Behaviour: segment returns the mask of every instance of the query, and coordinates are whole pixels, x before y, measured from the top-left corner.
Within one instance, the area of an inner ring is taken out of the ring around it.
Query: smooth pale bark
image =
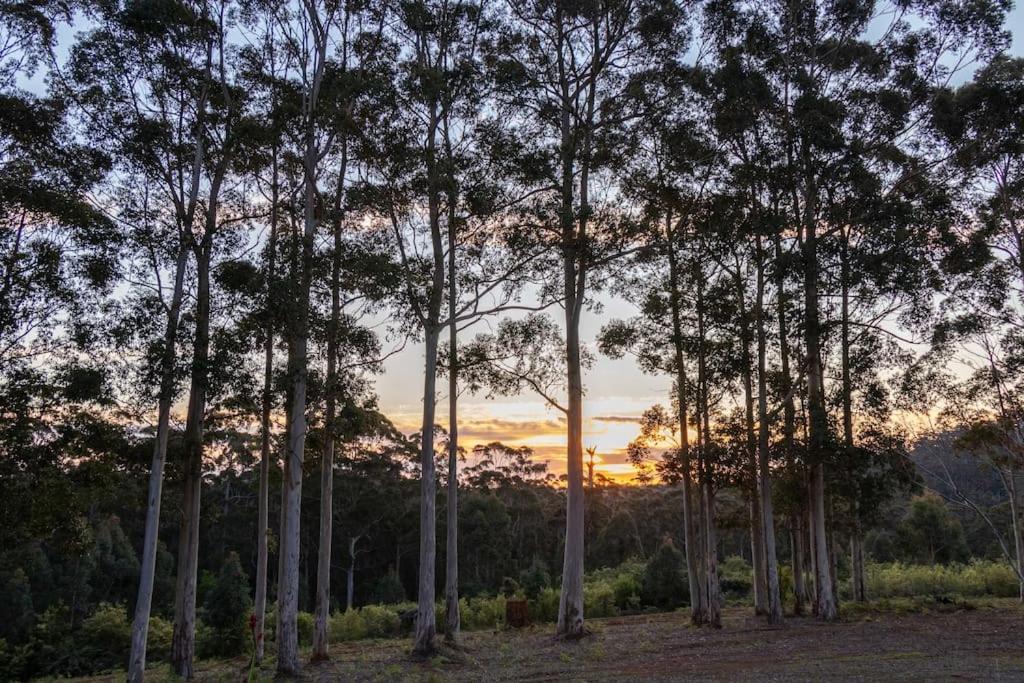
[[[207,221],[207,230],[197,252],[196,326],[191,374],[191,381],[184,438],[184,475],[175,600],[175,614],[171,652],[171,665],[177,675],[189,681],[194,675],[197,579],[205,416],[208,370],[210,311],[210,297],[211,221]]]
[[[347,575],[346,580],[346,611],[353,609],[354,605],[354,575],[356,568],[356,561],[357,557],[356,546],[362,535],[349,537],[348,549],[349,559],[349,565],[346,571]]]
[[[671,293],[670,297],[673,329],[673,344],[678,404],[678,417],[680,433],[680,451],[683,473],[683,513],[685,554],[691,609],[691,622],[701,625],[706,619],[704,592],[702,588],[702,571],[698,546],[698,536],[693,499],[692,465],[690,452],[687,396],[688,386],[683,349],[681,299],[677,258],[675,252],[671,213],[666,218],[666,248],[668,256]]]
[[[258,497],[257,547],[256,581],[254,605],[255,661],[260,664],[263,660],[265,647],[265,624],[268,582],[269,482],[272,437],[271,428],[271,416],[273,400],[274,331],[272,305],[274,290],[277,242],[279,199],[277,150],[275,146],[272,155],[271,203],[270,209],[271,213],[266,282],[267,286],[264,335],[264,370],[260,425],[260,475]]]
[[[174,369],[175,351],[184,287],[184,280],[188,255],[187,245],[183,242],[179,247],[175,266],[174,283],[171,300],[168,310],[163,342],[164,346],[161,361],[161,384],[158,399],[157,430],[153,454],[147,499],[147,507],[138,592],[133,620],[128,675],[129,683],[140,683],[144,680],[146,661],[146,650],[153,591],[158,543],[159,523],[164,467],[166,460],[171,406],[174,398]]]
[[[705,598],[707,618],[705,623],[716,628],[721,627],[720,599],[721,594],[718,575],[717,550],[717,538],[715,524],[715,496],[713,487],[707,476],[702,488],[702,503],[704,507],[705,533],[705,565],[706,588],[707,594]]]
[[[770,624],[781,623],[783,616],[776,545],[769,453],[769,422],[767,398],[767,335],[764,308],[765,279],[764,272],[764,253],[759,236],[757,242],[758,261],[757,274],[757,290],[755,306],[758,356],[758,474],[760,501],[760,515],[763,526],[763,544],[765,560],[767,615]]]
[[[460,630],[459,591],[458,586],[458,412],[458,356],[456,311],[458,307],[456,274],[456,222],[454,197],[450,195],[448,218],[448,266],[449,356],[448,378],[449,382],[449,432],[448,457],[445,598],[445,640],[450,643],[457,643]],[[450,142],[446,131],[445,141],[450,164],[451,160]]]
[[[792,515],[790,519],[790,534],[792,551],[791,558],[791,565],[793,577],[794,599],[794,615],[799,616],[804,614],[807,593],[804,570],[805,561],[804,552],[804,538],[800,515]]]
[[[750,351],[750,332],[743,285],[738,266],[735,272],[735,288],[740,307],[739,313],[742,369],[742,379],[746,425],[746,453],[748,470],[750,474],[750,486],[746,493],[751,543],[753,590],[755,613],[760,615],[767,614],[769,610],[767,590],[766,557],[763,535],[764,524],[759,496],[759,483],[757,445],[755,429],[752,371],[752,361]]]
[[[418,602],[413,652],[424,657],[435,651],[436,621],[434,607],[436,558],[436,481],[434,457],[434,429],[436,409],[436,384],[437,354],[440,330],[436,325],[425,329],[425,362],[420,460],[420,530]]]
[[[328,325],[325,424],[325,436],[321,462],[320,519],[313,645],[311,657],[314,662],[328,659],[328,621],[330,614],[330,585],[333,530],[333,478],[337,405],[339,378],[337,359],[339,351],[339,335],[341,312],[341,301],[343,206],[348,157],[348,141],[344,139],[333,209],[333,247],[331,277],[331,313]]]
[[[852,579],[853,599],[858,602],[867,602],[864,567],[863,543],[858,532],[851,536]]]
[[[792,472],[796,466],[794,457],[796,412],[792,390],[792,381],[790,371],[789,335],[786,314],[785,270],[783,266],[783,256],[781,236],[776,236],[774,240],[775,268],[775,278],[779,340],[780,370],[780,390],[783,396],[783,446],[785,450],[786,466]],[[791,560],[793,573],[794,613],[799,616],[804,613],[807,596],[804,569],[804,541],[802,520],[803,514],[800,503],[796,513],[790,515],[791,549]]]
[[[707,461],[706,453],[711,441],[706,352],[706,337],[704,317],[704,288],[703,273],[699,273],[696,284],[696,304],[698,343],[697,416],[699,453],[698,464],[701,480],[701,502],[703,523],[704,586],[704,595],[705,623],[716,628],[721,626],[720,604],[721,596],[718,573],[717,554],[717,537],[715,519],[715,491],[711,467]]]
[[[280,675],[297,675],[299,668],[297,615],[299,586],[301,498],[304,452],[307,433],[306,410],[308,379],[308,348],[310,293],[315,232],[317,225],[316,207],[317,195],[316,181],[317,147],[310,124],[307,133],[306,149],[304,161],[305,188],[300,281],[295,309],[290,372],[291,379],[290,426],[286,456],[284,483],[285,507],[283,511],[283,532],[281,542],[281,591],[278,597],[279,627],[277,635],[278,651],[277,670]]]
[[[567,447],[567,508],[566,533],[557,632],[560,636],[572,638],[584,635],[583,592],[584,554],[584,508],[582,422],[582,384],[579,343],[579,315],[567,313],[566,353],[568,374]],[[567,303],[567,311],[572,309]]]
[[[824,467],[823,462],[828,436],[828,428],[823,385],[823,373],[820,336],[818,289],[816,190],[805,151],[805,167],[807,175],[805,182],[803,240],[805,344],[807,363],[810,467],[810,502],[814,535],[814,551],[816,570],[817,614],[822,620],[831,621],[839,617],[830,567],[830,556],[826,532]]]

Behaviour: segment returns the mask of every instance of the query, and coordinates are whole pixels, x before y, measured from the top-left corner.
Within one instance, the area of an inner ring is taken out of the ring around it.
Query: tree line
[[[404,545],[416,544],[414,653],[436,648],[435,596],[443,584],[446,640],[459,640],[459,591],[471,581],[493,589],[510,556],[487,562],[465,516],[476,491],[525,486],[562,529],[514,557],[561,565],[557,634],[584,636],[584,571],[594,539],[583,430],[586,373],[596,354],[634,357],[641,370],[670,378],[672,394],[644,413],[628,453],[642,483],[672,485],[694,624],[720,626],[723,511],[739,496],[749,537],[754,609],[772,624],[783,620],[780,556],[790,560],[796,612],[837,618],[837,555],[849,552],[854,599],[864,600],[865,535],[882,524],[886,503],[923,484],[979,517],[1024,586],[1024,533],[1019,512],[1024,244],[1020,221],[1024,61],[1007,57],[1006,2],[822,2],[629,0],[508,2],[438,1],[106,0],[98,3],[38,2],[5,6],[2,32],[0,367],[4,532],[11,547],[80,540],[93,531],[66,524],[116,472],[146,475],[128,679],[143,680],[151,611],[167,592],[166,499],[172,496],[176,517],[171,662],[185,679],[194,676],[200,558],[211,496],[230,514],[233,479],[256,496],[255,548],[243,551],[254,580],[253,629],[262,635],[273,595],[278,672],[299,671],[299,607],[314,595],[313,660],[327,657],[336,560],[348,556],[346,604],[351,607],[360,542],[391,524],[397,574]],[[550,481],[526,455],[497,444],[468,455],[458,440],[458,399],[468,393],[494,396],[533,392],[565,420],[566,475]],[[380,412],[372,383],[386,360],[413,342],[423,345],[422,422],[411,442]],[[947,458],[910,460],[924,434],[991,467],[1010,510],[1006,521],[957,477]],[[611,294],[636,304],[634,318],[601,319],[601,301]],[[650,546],[650,519],[630,512],[636,542]],[[443,501],[444,579],[438,579],[438,500]],[[604,324],[594,344],[581,337],[581,321],[592,316]],[[79,29],[72,41],[58,41],[59,26]],[[333,548],[342,519],[347,547]],[[447,397],[447,423],[437,415],[440,396]]]

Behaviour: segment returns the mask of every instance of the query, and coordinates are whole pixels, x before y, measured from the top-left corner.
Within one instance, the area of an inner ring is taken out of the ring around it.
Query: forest
[[[424,661],[432,680],[475,676],[457,665],[511,637],[515,608],[556,644],[551,659],[600,667],[615,626],[680,614],[662,649],[755,623],[770,657],[772,638],[827,629],[875,609],[992,610],[969,618],[996,625],[1024,603],[1024,184],[1024,58],[1014,55],[1010,0],[2,0],[0,29],[0,681],[110,674],[129,681],[195,679],[219,661],[234,662],[226,680],[315,675],[345,643],[396,642],[396,667]],[[481,441],[464,416],[503,400],[535,400],[563,444],[552,458],[522,443],[521,434]],[[594,445],[587,434],[598,380],[633,384],[655,378],[666,391],[642,411],[608,418],[631,430],[615,450]],[[385,379],[416,409],[412,429],[379,394]],[[616,456],[628,472],[616,478],[605,463]]]

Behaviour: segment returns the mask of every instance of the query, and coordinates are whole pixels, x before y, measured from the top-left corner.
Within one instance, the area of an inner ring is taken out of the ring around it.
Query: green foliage
[[[955,595],[973,597],[983,596],[1014,597],[1018,595],[1018,584],[1016,574],[1006,562],[977,560],[967,564],[931,565],[911,565],[899,563],[883,564],[868,564],[865,571],[868,596],[872,599],[881,598],[935,596],[948,596]],[[849,593],[848,584],[845,589]]]
[[[723,594],[727,597],[737,598],[745,596],[751,592],[753,587],[752,569],[745,559],[739,556],[730,556],[719,564],[720,583]]]
[[[460,599],[460,615],[462,626],[467,630],[476,630],[500,628],[505,624],[506,604],[506,596],[500,595],[494,598],[473,597]]]
[[[379,578],[372,592],[372,601],[378,604],[391,604],[403,602],[406,598],[405,594],[405,590],[398,575],[394,570],[390,570]]]
[[[331,617],[328,624],[330,640],[338,642],[356,640],[367,638],[382,638],[396,636],[400,631],[400,622],[398,611],[392,607],[385,607],[377,605],[369,605],[364,607],[335,613]]]
[[[212,631],[209,654],[216,655],[232,656],[244,652],[249,640],[247,619],[251,606],[247,576],[241,567],[238,554],[233,552],[228,554],[214,585],[209,589],[204,602],[204,621]]]
[[[667,537],[647,565],[643,575],[640,594],[644,604],[667,609],[672,609],[687,603],[689,599],[688,581],[684,569],[685,559],[683,555]]]
[[[540,558],[535,557],[529,566],[520,573],[519,580],[519,584],[528,599],[535,600],[543,590],[551,585],[551,578],[546,565]]]
[[[297,616],[297,627],[299,644],[306,646],[311,645],[314,631],[315,619],[313,614],[306,612],[299,612]]]
[[[898,544],[903,557],[913,561],[933,564],[938,563],[963,562],[970,557],[962,525],[952,514],[942,499],[934,495],[921,495],[912,500],[910,508],[897,529]]]
[[[99,608],[83,622],[81,630],[77,635],[79,651],[93,661],[98,670],[107,670],[123,664],[130,648],[131,628],[125,608],[117,605],[101,604]]]

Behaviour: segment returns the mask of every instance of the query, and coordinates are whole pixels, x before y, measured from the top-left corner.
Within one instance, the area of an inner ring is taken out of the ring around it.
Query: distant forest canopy
[[[405,622],[418,657],[491,618],[501,602],[468,602],[466,597],[525,597],[563,639],[586,635],[586,615],[687,605],[695,626],[719,627],[726,599],[744,600],[773,625],[788,611],[836,620],[842,600],[867,601],[885,562],[951,568],[988,591],[1007,583],[1024,599],[1024,529],[1019,488],[1024,455],[1024,60],[1008,56],[1007,0],[887,2],[616,0],[457,1],[35,0],[0,5],[0,548],[0,678],[73,673],[126,665],[129,681],[143,681],[148,655],[191,679],[197,657],[251,651],[257,666],[271,643],[278,673],[297,674],[302,643],[318,661],[341,634],[392,633]],[[587,382],[597,356],[634,359],[641,371],[669,378],[673,390],[643,414],[628,452],[639,486],[603,480],[582,437]],[[556,478],[526,450],[491,443],[467,454],[459,439],[459,398],[535,395],[565,422],[566,475]],[[407,386],[423,402],[419,433],[403,435],[379,408],[374,387],[386,359],[412,341],[423,346],[423,366]],[[610,295],[632,303],[636,315],[612,320],[599,304]],[[584,339],[581,322],[600,322],[600,334]]]

